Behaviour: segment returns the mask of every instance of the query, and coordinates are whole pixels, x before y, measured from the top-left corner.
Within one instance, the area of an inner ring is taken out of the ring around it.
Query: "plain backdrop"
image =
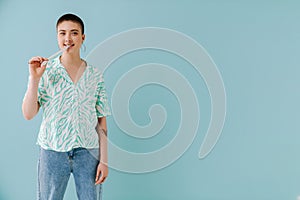
[[[135,66],[151,62],[162,63],[175,68],[187,78],[197,94],[201,115],[197,135],[193,143],[181,158],[168,167],[151,173],[133,174],[111,169],[107,181],[104,185],[104,200],[166,200],[171,199],[204,200],[296,200],[300,192],[300,142],[299,109],[300,95],[299,91],[300,57],[300,3],[296,1],[241,1],[235,0],[223,1],[219,0],[205,1],[189,0],[185,1],[157,0],[126,0],[98,1],[94,0],[80,1],[63,0],[35,1],[0,0],[0,11],[1,76],[0,83],[1,94],[0,169],[0,200],[35,199],[36,193],[36,165],[38,157],[38,148],[35,143],[41,119],[41,113],[33,120],[27,121],[22,117],[21,106],[23,97],[27,87],[28,71],[27,61],[34,55],[48,56],[57,51],[55,23],[58,17],[67,12],[78,14],[84,20],[86,27],[86,51],[81,53],[83,58],[98,44],[113,35],[133,28],[152,27],[160,27],[175,30],[188,35],[204,47],[216,64],[224,81],[227,98],[227,112],[225,125],[218,143],[210,154],[203,160],[198,159],[198,152],[210,120],[210,98],[201,76],[197,76],[190,65],[177,56],[154,50],[137,51],[124,56],[115,62],[104,74],[109,95],[120,77]],[[127,136],[115,122],[114,116],[108,117],[109,137],[122,148],[135,152],[145,152],[162,147],[175,135],[180,119],[179,101],[168,89],[153,85],[148,85],[139,89],[131,98],[129,110],[133,120],[138,124],[145,125],[149,123],[148,110],[151,105],[160,104],[164,106],[168,115],[165,126],[157,136],[147,140],[141,140]],[[65,196],[66,200],[76,199],[74,183],[72,177]]]

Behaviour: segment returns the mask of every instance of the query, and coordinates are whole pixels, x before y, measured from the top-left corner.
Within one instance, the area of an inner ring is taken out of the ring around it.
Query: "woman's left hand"
[[[97,170],[95,182],[96,186],[98,184],[102,184],[105,180],[108,175],[108,166],[105,164],[100,162],[98,165]]]

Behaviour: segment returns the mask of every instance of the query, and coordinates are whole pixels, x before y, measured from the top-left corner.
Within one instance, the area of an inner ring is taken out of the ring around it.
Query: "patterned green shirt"
[[[58,151],[61,152],[66,152],[78,147],[89,148],[98,148],[99,144],[98,135],[96,131],[96,126],[98,122],[98,118],[110,115],[110,111],[102,73],[94,67],[88,65],[80,78],[76,84],[73,83],[67,72],[60,62],[59,57],[47,63],[48,65],[40,81],[38,91],[38,99],[39,103],[43,109],[43,117],[37,141],[38,145],[45,149]]]

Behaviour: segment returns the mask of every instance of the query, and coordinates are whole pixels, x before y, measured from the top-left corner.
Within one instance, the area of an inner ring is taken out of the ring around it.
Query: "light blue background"
[[[105,1],[32,1],[0,0],[0,8],[1,80],[1,133],[0,196],[0,200],[35,199],[36,187],[36,165],[38,148],[35,144],[37,133],[41,119],[41,115],[30,121],[25,121],[22,116],[21,105],[26,88],[28,72],[27,62],[30,57],[36,55],[48,56],[57,51],[55,24],[58,17],[67,12],[76,13],[84,19],[86,26],[86,52],[82,52],[82,58],[86,56],[96,45],[114,34],[134,28],[154,26],[177,30],[193,38],[206,49],[220,70],[225,85],[227,97],[227,113],[226,122],[220,139],[213,151],[204,160],[199,160],[197,155],[210,119],[210,101],[208,92],[202,78],[197,76],[189,65],[174,55],[154,50],[135,52],[123,57],[113,64],[105,75],[108,91],[112,90],[119,76],[137,65],[150,62],[164,63],[175,68],[185,75],[196,91],[201,111],[201,119],[198,134],[193,144],[181,158],[166,168],[149,174],[128,174],[111,169],[109,177],[104,186],[104,194],[105,200],[175,199],[204,200],[295,200],[300,193],[300,175],[299,92],[300,12],[300,3],[293,1],[198,1],[119,0]],[[137,91],[132,98],[129,111],[138,124],[148,124],[147,109],[156,102],[164,105],[168,113],[168,121],[160,136],[146,141],[135,140],[127,136],[114,124],[113,116],[109,118],[109,133],[112,140],[120,146],[131,151],[142,152],[156,149],[166,144],[178,127],[180,112],[175,96],[165,89],[157,86],[146,86]],[[75,199],[74,184],[70,182],[66,195],[66,200]]]

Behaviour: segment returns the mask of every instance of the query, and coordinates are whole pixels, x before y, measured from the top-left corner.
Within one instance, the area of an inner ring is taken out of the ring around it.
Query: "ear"
[[[82,35],[82,39],[84,42],[85,38],[85,34]]]

